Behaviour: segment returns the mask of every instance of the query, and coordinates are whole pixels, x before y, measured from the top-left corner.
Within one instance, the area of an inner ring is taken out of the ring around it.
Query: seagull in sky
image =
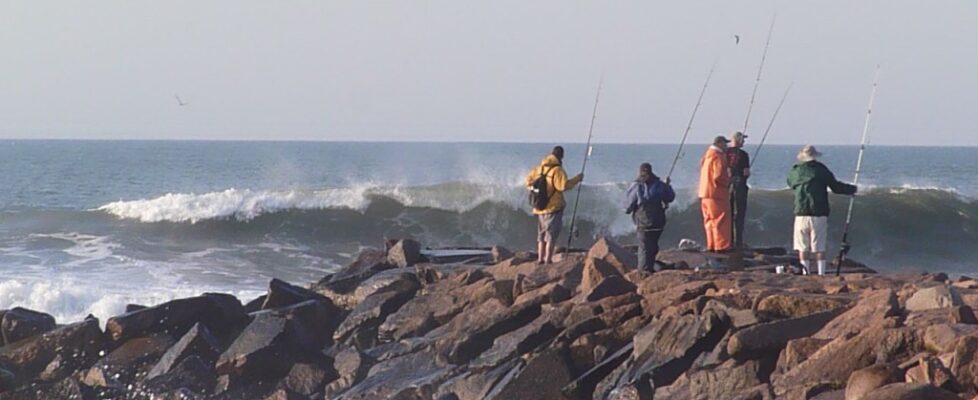
[[[190,103],[183,102],[181,98],[177,95],[175,95],[175,99],[177,100],[178,104],[178,106],[182,107],[187,105]]]

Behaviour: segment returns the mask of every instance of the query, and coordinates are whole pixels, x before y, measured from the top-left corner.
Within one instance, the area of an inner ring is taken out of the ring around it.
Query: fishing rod
[[[880,67],[878,64],[877,67],[866,116],[861,142],[860,149],[858,154],[853,185],[857,185],[861,171],[861,167],[866,146],[870,124],[871,116],[880,74]],[[853,195],[849,200],[848,208],[844,231],[837,264],[836,276],[841,275],[841,268],[851,247],[848,241],[848,237],[853,211],[855,196]]]
[[[765,62],[775,25],[777,15],[775,12],[770,26],[761,60],[755,80],[750,100],[743,127],[742,132],[746,134],[753,107],[754,105]]]
[[[763,146],[770,132],[785,101],[793,85],[792,83],[786,90],[777,107],[773,115],[771,120],[768,125],[750,161],[750,166],[753,166],[757,159],[759,152]]]
[[[581,176],[585,172],[588,160],[590,158],[592,150],[591,143],[599,102],[601,90],[603,82],[603,75],[599,79],[599,83],[596,95],[589,129],[585,149],[585,154],[581,169]],[[576,215],[582,190],[580,186],[577,191],[574,205],[572,213],[572,217],[568,236],[567,251],[569,251],[573,239],[575,235],[575,229]]]
[[[696,104],[693,110],[689,121],[685,130],[675,157],[667,175],[667,181],[671,181],[671,176],[682,154],[684,146],[686,142],[696,115],[698,110],[702,103],[702,101],[716,66],[716,62],[713,63],[700,93]]]

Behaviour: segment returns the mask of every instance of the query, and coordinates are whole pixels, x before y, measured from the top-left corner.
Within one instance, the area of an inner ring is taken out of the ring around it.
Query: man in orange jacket
[[[728,141],[724,136],[717,136],[701,160],[698,194],[701,203],[706,239],[707,251],[723,252],[732,249],[732,225],[730,205],[730,177],[725,154]]]

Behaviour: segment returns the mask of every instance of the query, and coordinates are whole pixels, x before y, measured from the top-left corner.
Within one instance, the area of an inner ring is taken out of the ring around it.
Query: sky
[[[769,26],[777,18],[748,128],[753,141],[763,134],[785,89],[793,87],[767,141],[771,143],[857,144],[860,140],[875,69],[881,64],[880,82],[871,122],[871,144],[978,146],[978,1],[843,0],[813,1],[515,1],[359,1],[175,0],[156,2],[122,0],[0,1],[0,138],[267,140],[577,142],[585,140],[599,79],[604,78],[593,140],[600,142],[678,143],[711,65],[717,65],[689,139],[699,143],[743,126]]]

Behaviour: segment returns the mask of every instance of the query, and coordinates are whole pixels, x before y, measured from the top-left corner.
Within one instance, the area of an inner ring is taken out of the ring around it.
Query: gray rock
[[[846,400],[857,400],[861,399],[867,394],[879,388],[892,383],[896,383],[902,381],[902,375],[899,369],[893,364],[879,364],[855,371],[849,377],[846,387],[845,396]]]
[[[422,259],[420,243],[411,239],[403,239],[399,241],[387,251],[387,259],[390,264],[399,268],[404,268],[412,266],[417,263]]]
[[[956,288],[942,285],[921,289],[914,293],[906,302],[905,308],[909,311],[921,311],[939,308],[947,308],[962,305],[962,300]]]
[[[167,374],[182,361],[186,358],[192,356],[197,356],[201,361],[214,362],[222,350],[221,346],[218,340],[205,325],[198,323],[193,326],[179,341],[169,348],[147,375],[147,379],[151,379],[161,375]]]
[[[839,310],[834,310],[801,317],[775,321],[751,326],[735,333],[728,343],[727,351],[730,356],[740,360],[752,358],[756,359],[768,356],[776,357],[787,344],[791,340],[810,336],[822,329],[827,323],[840,314]]]
[[[8,344],[52,330],[56,327],[55,320],[51,315],[18,307],[8,310],[2,315],[2,323],[0,323],[0,332],[2,332],[2,342]]]

